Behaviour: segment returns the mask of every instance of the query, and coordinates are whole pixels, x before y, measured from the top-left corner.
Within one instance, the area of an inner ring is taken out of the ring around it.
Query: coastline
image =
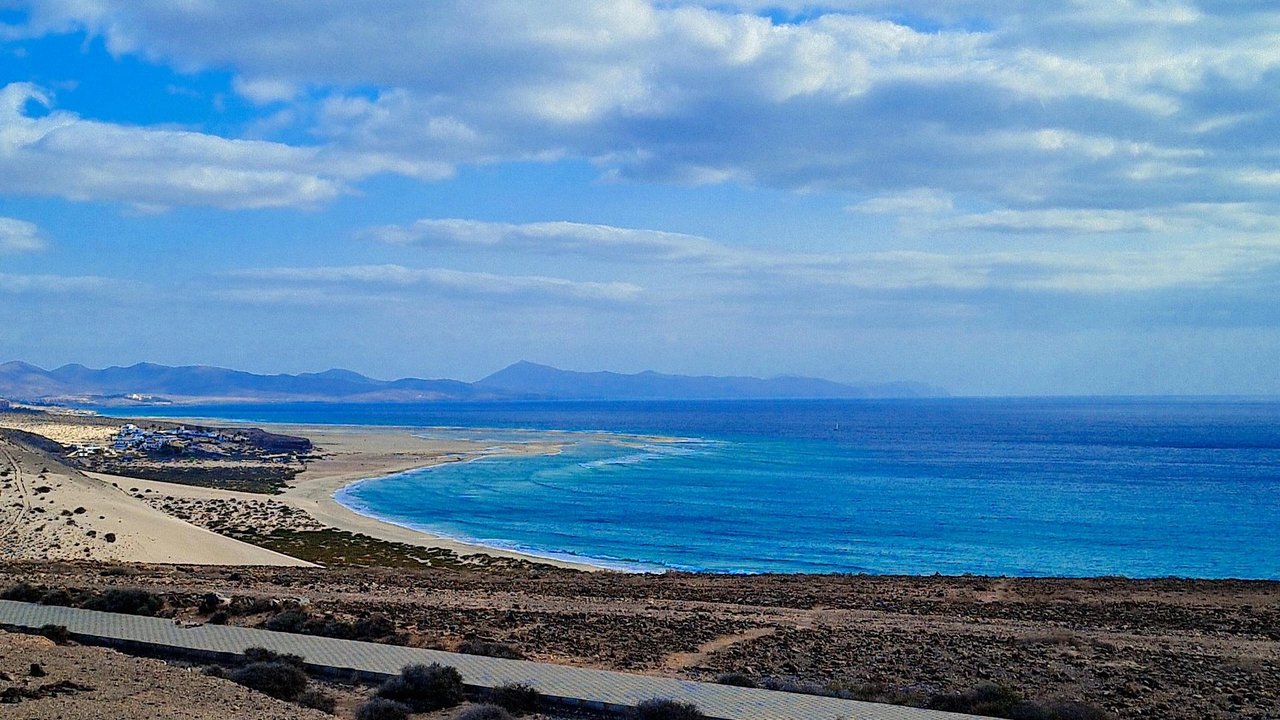
[[[0,541],[0,587],[23,583],[74,593],[117,587],[146,589],[161,596],[183,625],[208,621],[196,604],[210,592],[233,599],[271,598],[304,603],[312,618],[353,624],[376,613],[391,619],[397,633],[419,645],[460,651],[471,638],[491,639],[537,661],[711,680],[725,674],[879,692],[876,702],[904,702],[900,691],[960,693],[996,682],[1034,700],[1078,699],[1096,703],[1120,720],[1148,718],[1266,717],[1280,694],[1276,671],[1280,650],[1274,631],[1280,605],[1280,581],[1182,578],[938,576],[912,575],[557,572],[542,558],[518,552],[500,554],[540,563],[538,568],[512,563],[380,564],[352,554],[352,563],[276,571],[249,555],[269,549],[205,531],[189,510],[202,502],[166,503],[166,495],[207,499],[205,520],[237,505],[235,524],[252,525],[268,514],[257,535],[270,534],[273,519],[312,515],[298,510],[304,500],[334,511],[334,523],[425,547],[444,547],[447,539],[362,516],[331,498],[342,487],[399,472],[503,452],[554,452],[573,440],[552,431],[507,439],[507,447],[478,431],[468,437],[418,437],[416,428],[217,422],[212,425],[260,427],[309,436],[324,459],[309,464],[286,494],[267,495],[73,472],[34,452],[20,459],[24,473],[46,474],[54,490],[38,496],[50,515],[83,502],[92,511],[74,516],[81,534],[104,513],[121,539],[83,558],[39,552],[9,559]],[[182,549],[199,555],[144,560],[141,553],[176,548],[167,537],[151,534],[163,526],[176,537],[207,538]],[[33,523],[19,539],[49,543],[60,520],[42,534]],[[231,617],[233,624],[257,627],[270,613]],[[212,562],[213,542],[233,552],[226,562]],[[492,558],[499,552],[465,541],[456,545]],[[70,494],[80,486],[94,493],[92,503]],[[65,427],[65,433],[89,433],[90,423]],[[596,435],[625,443],[631,436]]]
[[[731,542],[668,542],[666,555],[632,552],[628,543],[668,541],[660,526],[638,535],[628,530],[632,515],[669,473],[658,467],[640,481],[610,468],[591,481],[598,492],[577,493],[577,486],[535,477],[525,484],[500,462],[486,468],[456,467],[437,471],[440,476],[389,480],[388,492],[342,492],[362,482],[410,470],[499,454],[520,453],[511,465],[561,466],[576,473],[578,464],[594,474],[595,466],[633,465],[668,452],[660,447],[655,456],[648,444],[681,438],[599,432],[515,429],[474,424],[414,423],[414,414],[394,418],[402,425],[329,424],[303,417],[261,423],[257,417],[210,419],[198,410],[186,416],[164,417],[164,421],[231,426],[251,425],[313,438],[317,448],[279,458],[289,465],[265,466],[268,476],[286,478],[294,486],[281,494],[244,496],[172,485],[153,485],[137,498],[176,517],[268,548],[317,562],[351,562],[337,548],[356,547],[362,564],[417,553],[421,562],[434,563],[441,555],[476,554],[462,564],[484,564],[487,558],[512,558],[589,569],[648,571],[664,569],[625,558],[659,558],[668,567],[693,573],[862,573],[919,574],[920,569],[907,565],[861,563],[823,564],[796,553],[805,549],[784,525],[762,526],[781,534],[737,534]],[[1130,577],[1277,578],[1272,572],[1253,573],[1229,566],[1205,568],[1185,561],[1172,570],[1167,562],[1154,568],[1063,562],[1042,567],[1034,562],[974,564],[962,553],[948,564],[933,564],[926,572],[996,576],[1079,577],[1122,575]],[[560,523],[544,524],[551,533],[521,533],[525,505],[504,505],[509,494],[487,494],[489,505],[474,500],[474,490],[487,486],[490,469],[504,482],[515,479],[514,492],[527,493],[528,506],[545,518],[570,518],[574,508],[583,508],[599,524],[598,536],[589,528],[568,540]],[[777,457],[814,460],[813,454],[774,445],[740,448],[730,442],[713,461],[763,460],[788,472],[806,472],[801,462],[773,463]],[[894,496],[900,483],[876,482],[874,473],[856,489],[871,505]],[[700,502],[707,517],[719,518],[736,498],[705,493]],[[787,563],[749,563],[732,557],[717,565],[712,561],[724,554],[757,559],[776,551]],[[966,524],[977,507],[960,501],[952,505],[952,519]],[[756,553],[738,552],[737,537],[769,544]],[[495,504],[513,521],[505,526],[484,521]],[[161,480],[182,479],[182,471],[147,474],[146,466],[136,472]],[[164,502],[166,495],[210,497],[206,501]],[[330,528],[347,536],[317,534],[295,537],[295,532]],[[742,506],[767,514],[771,508],[757,497]],[[86,425],[129,421],[109,416],[84,420]],[[570,454],[561,462],[536,455],[560,450]],[[615,449],[638,447],[638,454],[613,457]],[[441,553],[428,560],[418,548],[438,548]],[[218,488],[238,487],[217,477],[211,484]],[[129,475],[135,471],[126,464],[109,471]],[[286,488],[282,479],[263,489]],[[174,466],[204,462],[180,459]],[[563,556],[545,551],[571,548]],[[1051,521],[1060,516],[1051,512],[1044,519]]]
[[[403,428],[370,428],[279,425],[259,423],[273,430],[308,437],[319,449],[336,456],[311,463],[297,476],[284,493],[273,498],[305,511],[322,524],[388,541],[449,550],[461,555],[477,554],[549,564],[562,568],[591,571],[606,570],[599,566],[463,541],[408,527],[357,511],[339,502],[335,497],[338,492],[352,485],[412,470],[500,455],[551,454],[559,451],[561,444],[551,441],[522,444],[484,444],[461,440],[435,440],[420,437]]]
[[[617,568],[450,538],[361,513],[339,502],[334,496],[346,487],[404,472],[500,455],[555,454],[565,443],[554,440],[555,433],[538,433],[533,441],[520,443],[484,440],[422,438],[418,433],[423,429],[398,426],[316,425],[232,421],[210,418],[168,418],[164,421],[200,423],[225,427],[257,427],[274,432],[309,438],[321,458],[308,462],[304,470],[296,475],[282,494],[266,495],[92,473],[99,480],[118,483],[123,479],[141,491],[194,500],[231,499],[245,501],[273,500],[303,511],[320,524],[338,530],[361,534],[380,540],[452,552],[460,556],[479,554],[497,558],[525,561],[587,572],[622,571]]]

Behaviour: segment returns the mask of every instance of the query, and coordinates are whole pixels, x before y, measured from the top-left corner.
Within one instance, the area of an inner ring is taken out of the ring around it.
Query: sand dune
[[[303,561],[228,538],[173,518],[128,495],[125,489],[65,467],[19,444],[0,439],[0,498],[0,556],[6,559],[55,560],[83,559],[159,563],[273,565],[310,565]]]

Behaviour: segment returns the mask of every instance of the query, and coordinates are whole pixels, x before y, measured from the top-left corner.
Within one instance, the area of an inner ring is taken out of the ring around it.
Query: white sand
[[[60,465],[0,440],[0,470],[9,469],[9,474],[0,478],[0,557],[7,559],[44,560],[92,559],[127,562],[203,564],[281,565],[311,565],[303,561],[228,538],[168,516],[105,482]]]

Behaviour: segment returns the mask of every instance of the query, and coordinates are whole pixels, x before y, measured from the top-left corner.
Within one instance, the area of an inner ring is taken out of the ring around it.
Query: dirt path
[[[699,646],[695,652],[680,652],[669,654],[662,664],[663,670],[674,671],[701,665],[710,655],[738,644],[774,634],[777,629],[773,627],[763,627],[750,629],[741,633],[720,636]]]
[[[15,532],[24,514],[30,511],[30,496],[23,474],[22,467],[6,446],[0,444],[0,454],[9,467],[10,473],[5,479],[12,478],[14,494],[6,492],[0,495],[0,501],[4,505],[3,510],[7,512],[8,517],[0,527],[0,541],[7,541],[10,535]],[[12,543],[4,542],[4,548],[12,548]]]

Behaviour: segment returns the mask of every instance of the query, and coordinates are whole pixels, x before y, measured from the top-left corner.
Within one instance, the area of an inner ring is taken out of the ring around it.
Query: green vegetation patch
[[[256,545],[300,559],[328,566],[382,567],[407,569],[440,568],[453,569],[539,567],[538,563],[478,554],[462,556],[451,550],[383,540],[362,534],[331,528],[315,530],[296,530],[281,528],[262,533],[240,527],[223,529],[215,527],[215,531],[241,541]]]
[[[280,494],[299,472],[296,468],[280,466],[234,466],[204,467],[178,464],[170,465],[148,465],[129,463],[105,463],[88,469],[99,472],[133,478],[184,485],[263,494]]]
[[[382,540],[365,535],[329,528],[318,530],[293,530],[280,528],[267,533],[259,533],[237,529],[224,531],[230,537],[304,560],[328,566],[384,567],[420,569],[426,567],[462,568],[466,566],[456,552],[440,548],[431,548]]]

